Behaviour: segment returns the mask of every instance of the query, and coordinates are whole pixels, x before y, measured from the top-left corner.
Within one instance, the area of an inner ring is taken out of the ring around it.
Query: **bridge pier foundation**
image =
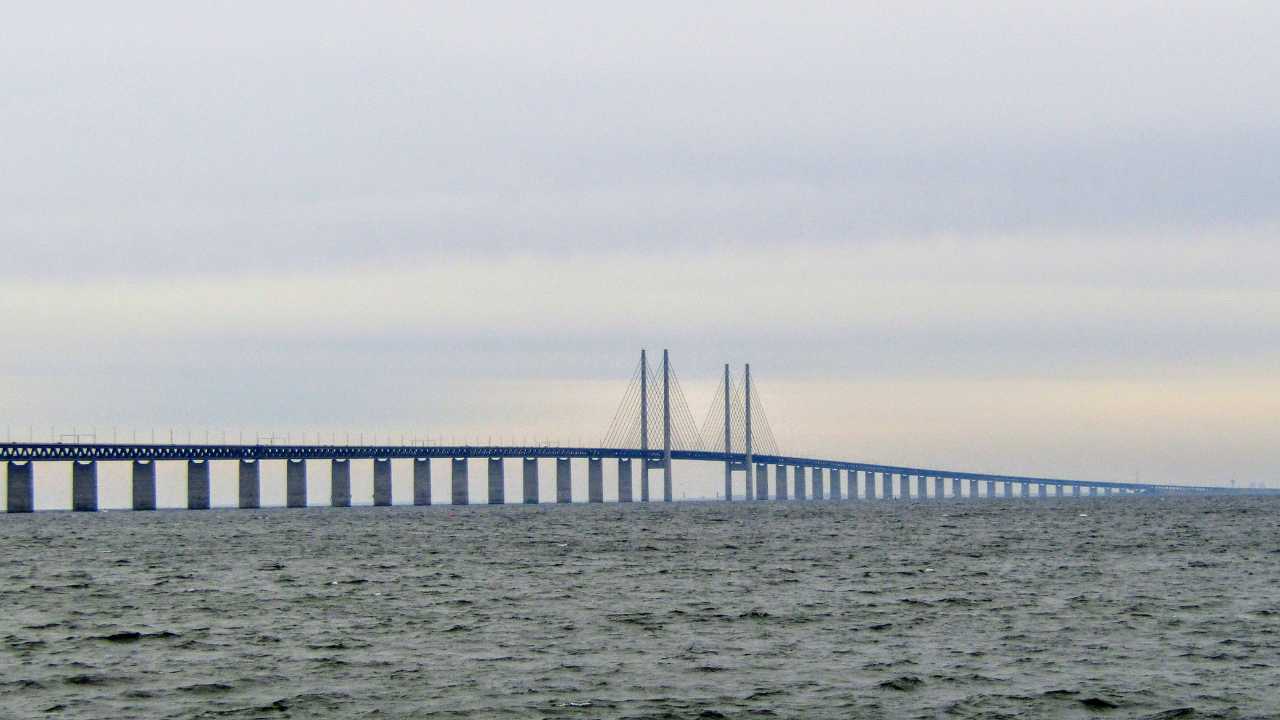
[[[876,497],[876,490],[874,473],[869,471],[863,471],[863,479],[864,483],[863,500],[874,500]]]
[[[1054,486],[1054,493],[1055,497],[1060,498],[1064,496],[1064,488],[1062,484],[1058,484]]]
[[[390,458],[374,458],[373,463],[373,506],[392,506],[392,464]]]
[[[945,496],[945,479],[940,476],[934,477],[934,488],[933,495],[934,499],[943,499]]]
[[[618,502],[623,503],[628,503],[632,502],[632,460],[627,458],[620,458],[618,461]]]
[[[1003,484],[1003,496],[1007,499],[1012,497],[1013,495],[1012,483],[1006,480]]]
[[[156,470],[154,461],[134,461],[132,465],[131,488],[131,508],[136,511],[148,511],[156,509]]]
[[[752,469],[750,465],[743,466],[745,480],[744,481],[744,492],[743,499],[747,501],[753,500],[755,495],[753,474],[751,471]]]
[[[768,465],[757,463],[754,474],[755,490],[756,491],[755,500],[762,501],[768,499]]]
[[[641,502],[646,503],[650,502],[649,469],[649,460],[646,458],[641,460],[639,468],[640,472],[640,486]],[[731,493],[731,486],[728,491]],[[732,499],[727,496],[726,499]]]
[[[980,496],[979,489],[979,481],[970,478],[969,483],[969,499],[976,499]]]
[[[783,465],[775,465],[775,499],[783,501],[788,500],[789,496],[788,489],[788,473],[787,466]]]
[[[962,492],[962,482],[960,478],[951,478],[951,494],[953,499],[961,499],[963,495]]]
[[[805,500],[807,496],[807,490],[805,485],[806,481],[806,471],[804,467],[800,466],[795,466],[793,470],[793,487],[794,491],[793,495],[796,500]]]
[[[841,471],[836,468],[831,468],[827,470],[828,476],[828,487],[829,491],[828,495],[831,500],[841,500],[841,478],[840,480]]]
[[[845,471],[847,486],[847,491],[846,498],[851,501],[858,499],[858,478],[857,471],[850,469]]]
[[[1048,488],[1046,484],[1041,483],[1039,486],[1038,495],[1041,499],[1048,498]]]
[[[893,483],[892,474],[888,473],[880,473],[881,485],[881,500],[890,500],[894,498],[893,489]]]
[[[1089,496],[1096,496],[1099,494],[1098,490],[1100,489],[1096,486],[1089,486]]]
[[[997,495],[996,489],[996,485],[995,481],[988,481],[986,491],[987,489],[986,496],[988,498],[995,498]]]
[[[413,462],[413,502],[415,506],[430,506],[432,502],[431,473],[431,463],[429,458],[415,458]]]
[[[899,474],[899,480],[898,484],[899,488],[899,499],[907,500],[910,499],[910,476],[906,474]]]
[[[505,487],[504,462],[502,458],[488,458],[488,504],[505,504]]]
[[[928,477],[922,473],[917,476],[917,487],[916,498],[922,500],[928,499]]]
[[[286,463],[286,506],[290,508],[303,508],[307,506],[307,484],[306,461],[299,459],[288,459]]]
[[[351,507],[351,499],[350,461],[345,459],[332,459],[330,478],[331,491],[330,506],[335,507]]]
[[[238,484],[238,507],[242,509],[256,509],[260,507],[260,469],[258,461],[241,459],[239,463]]]
[[[206,460],[199,461],[195,460],[187,460],[187,508],[191,510],[208,510],[211,505],[210,480],[210,463]]]
[[[572,496],[571,465],[569,458],[556,458],[556,503],[572,503]]]
[[[34,475],[32,462],[19,462],[9,461],[7,465],[7,502],[6,511],[10,513],[29,513],[34,511]]]
[[[588,503],[603,503],[604,499],[603,466],[603,462],[601,458],[588,458]]]
[[[469,492],[468,459],[464,458],[451,458],[451,504],[462,506],[469,504]]]
[[[1081,486],[1077,484],[1072,486],[1072,496],[1077,498],[1081,496]]]
[[[72,468],[72,502],[74,511],[82,511],[93,512],[98,510],[97,464],[93,461],[85,462],[73,461]]]
[[[1018,484],[1018,497],[1025,498],[1029,497],[1029,483],[1023,482]]]
[[[815,467],[812,470],[811,480],[812,492],[812,498],[815,500],[822,500],[824,497],[823,484],[823,476],[824,472],[823,468]]]

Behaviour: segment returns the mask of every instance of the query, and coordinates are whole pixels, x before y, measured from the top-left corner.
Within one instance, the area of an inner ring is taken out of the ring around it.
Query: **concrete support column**
[[[374,458],[373,463],[373,505],[378,506],[390,506],[392,502],[392,464],[390,458]]]
[[[1098,487],[1096,486],[1090,486],[1089,488],[1089,492],[1090,496],[1097,496],[1098,494]]]
[[[856,500],[858,497],[858,491],[857,482],[858,478],[857,471],[853,470],[846,470],[847,490],[847,499],[852,500]]]
[[[1012,483],[1006,480],[1003,484],[1003,494],[1006,499],[1012,497]]]
[[[286,506],[290,508],[302,508],[307,506],[306,460],[286,460]]]
[[[488,504],[505,504],[505,489],[504,462],[502,458],[488,458]]]
[[[987,481],[987,498],[996,498],[996,481]]]
[[[951,478],[951,491],[953,499],[960,499],[962,496],[962,483],[960,478]]]
[[[775,498],[778,500],[788,500],[789,496],[788,489],[788,471],[786,465],[775,465]]]
[[[588,458],[588,503],[603,503],[604,499],[603,484],[603,460],[600,458]]]
[[[829,491],[828,495],[831,500],[841,500],[841,493],[840,470],[835,468],[828,469],[828,487]]]
[[[750,466],[745,466],[744,469],[745,482],[744,489],[744,500],[750,501],[754,499],[755,495],[753,474]]]
[[[640,483],[641,501],[646,503],[650,501],[649,483],[649,461],[647,458],[640,461]]]
[[[618,461],[618,501],[621,503],[628,503],[632,502],[632,459],[620,458]]]
[[[469,505],[469,497],[468,460],[464,458],[452,458],[451,463],[451,504],[456,505]]]
[[[876,499],[876,490],[874,477],[874,473],[869,471],[863,471],[864,481],[864,486],[863,499],[868,500]]]
[[[571,463],[569,458],[556,458],[556,503],[572,503]]]
[[[1038,496],[1043,499],[1048,497],[1048,488],[1046,484],[1040,483],[1038,490]]]
[[[1081,486],[1077,484],[1072,486],[1072,497],[1081,497]]]
[[[351,499],[350,461],[345,459],[332,459],[331,464],[331,507],[351,507]]]
[[[1060,498],[1064,496],[1064,486],[1060,484],[1054,486],[1055,488],[1054,493],[1055,497]]]
[[[794,498],[797,500],[806,500],[806,489],[805,485],[806,479],[806,471],[804,467],[800,466],[796,466],[793,473],[794,483]]]
[[[1018,496],[1026,499],[1029,495],[1029,483],[1023,482],[1018,484]]]
[[[211,504],[210,481],[210,461],[203,461],[189,460],[187,464],[187,508],[192,510],[209,509]]]
[[[98,510],[97,466],[95,461],[84,462],[72,462],[72,509],[76,511],[86,511],[93,512]]]
[[[756,499],[762,501],[768,499],[768,466],[764,464],[757,464],[755,475]]]
[[[969,482],[969,497],[975,499],[979,497],[979,481],[971,479]]]
[[[133,461],[132,466],[132,509],[136,511],[156,510],[156,497],[156,472],[155,463],[150,461]]]
[[[910,476],[906,474],[899,474],[899,498],[905,500],[910,499]]]
[[[413,462],[413,502],[415,506],[430,506],[432,502],[431,481],[431,463],[429,458],[415,458]]]
[[[33,463],[29,462],[19,463],[11,461],[7,463],[7,513],[29,513],[34,511],[34,484]]]
[[[823,476],[824,472],[823,468],[816,467],[812,469],[811,481],[812,491],[812,498],[815,500],[822,500],[824,496],[823,485]]]
[[[538,504],[539,500],[539,491],[538,484],[539,480],[538,471],[538,464],[536,458],[524,458],[522,465],[522,492],[524,504]]]
[[[893,499],[893,494],[892,475],[889,473],[881,473],[881,499],[888,500]]]
[[[239,463],[238,486],[238,506],[242,509],[255,509],[260,507],[260,469],[258,461],[245,460],[241,459]]]
[[[927,484],[928,486],[928,480],[927,476],[921,474],[917,476],[917,499],[927,499],[928,495]]]

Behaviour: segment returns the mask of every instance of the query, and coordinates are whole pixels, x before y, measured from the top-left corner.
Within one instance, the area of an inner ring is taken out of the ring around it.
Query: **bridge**
[[[261,507],[261,467],[263,462],[283,461],[286,471],[286,507],[307,507],[307,461],[329,461],[330,504],[338,508],[351,506],[351,462],[372,462],[374,506],[392,506],[392,459],[412,460],[413,505],[432,505],[432,460],[448,462],[451,505],[470,505],[469,469],[472,459],[487,462],[487,504],[505,504],[505,461],[521,460],[523,504],[539,504],[539,460],[554,462],[556,504],[573,502],[573,461],[586,461],[588,503],[604,503],[604,461],[616,461],[616,499],[622,503],[639,502],[651,502],[650,472],[661,472],[662,501],[673,502],[673,460],[723,464],[725,499],[757,500],[890,500],[961,499],[1132,494],[1280,494],[1280,490],[1148,483],[1129,483],[997,474],[785,455],[779,451],[758,393],[754,393],[749,364],[738,381],[728,365],[701,428],[694,422],[665,349],[659,369],[652,368],[644,351],[606,435],[597,447],[399,444],[277,443],[136,443],[62,442],[11,442],[0,444],[0,461],[6,462],[7,513],[34,511],[35,463],[61,462],[69,465],[73,511],[98,510],[98,462],[132,462],[132,510],[156,510],[156,463],[186,462],[186,509],[210,509],[210,464],[234,461],[238,466],[238,508]],[[742,483],[735,489],[735,475],[741,473]]]

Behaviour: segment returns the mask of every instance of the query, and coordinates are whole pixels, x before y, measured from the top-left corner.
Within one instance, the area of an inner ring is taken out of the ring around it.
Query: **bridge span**
[[[219,461],[238,465],[238,508],[261,507],[261,466],[268,461],[285,464],[286,507],[305,507],[308,503],[307,461],[329,461],[330,505],[351,506],[351,466],[353,462],[371,462],[374,506],[392,505],[392,459],[412,460],[413,505],[432,505],[432,461],[447,461],[451,505],[470,504],[469,461],[483,460],[487,467],[487,504],[505,504],[505,461],[520,460],[522,475],[520,503],[573,502],[573,466],[585,461],[587,502],[604,503],[604,461],[617,462],[615,498],[622,503],[651,501],[650,472],[662,472],[662,501],[673,502],[673,460],[723,464],[724,499],[769,500],[924,500],[1136,494],[1280,494],[1280,490],[1050,478],[883,464],[787,455],[779,452],[757,393],[753,394],[750,366],[745,366],[741,383],[735,382],[728,365],[701,432],[693,422],[664,350],[660,374],[650,370],[645,352],[605,439],[596,447],[565,447],[545,445],[316,444],[25,442],[0,443],[0,461],[6,464],[7,513],[34,511],[35,463],[69,464],[73,511],[98,510],[98,462],[129,462],[132,466],[132,510],[156,510],[156,463],[186,463],[186,509],[210,509],[210,466]],[[539,492],[539,461],[554,462],[555,496],[543,499]],[[743,483],[735,489],[734,473],[743,473]]]

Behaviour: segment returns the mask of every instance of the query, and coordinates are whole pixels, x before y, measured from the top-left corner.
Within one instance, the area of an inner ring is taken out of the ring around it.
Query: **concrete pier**
[[[1064,496],[1064,486],[1060,484],[1054,486],[1055,488],[1054,493],[1056,497],[1060,498]]]
[[[1072,493],[1071,493],[1073,497],[1081,497],[1081,485],[1073,485],[1072,488]]]
[[[242,509],[255,509],[260,507],[260,469],[258,461],[246,460],[241,459],[239,463],[238,486],[238,506]]]
[[[588,503],[604,503],[604,497],[603,462],[601,458],[588,458]]]
[[[951,494],[954,499],[960,499],[962,496],[962,482],[960,478],[951,478]]]
[[[34,484],[33,463],[29,462],[21,463],[10,461],[7,465],[7,504],[6,511],[10,513],[29,513],[34,511]]]
[[[539,500],[539,484],[538,464],[536,458],[524,458],[522,462],[522,502],[525,504],[538,504]]]
[[[466,458],[452,458],[451,463],[451,504],[456,505],[469,505],[469,493],[468,462]]]
[[[150,461],[133,461],[132,466],[131,486],[132,494],[131,509],[144,511],[156,509],[156,478],[155,463]]]
[[[762,501],[768,499],[768,466],[764,464],[757,464],[755,476],[756,499]]]
[[[858,478],[857,471],[851,470],[846,470],[847,490],[846,498],[849,500],[856,500],[858,497]]]
[[[488,504],[505,504],[505,489],[504,462],[502,458],[488,458]]]
[[[922,474],[917,476],[917,488],[916,497],[919,499],[927,499],[928,495],[928,477]]]
[[[1096,486],[1089,486],[1089,496],[1097,496],[1099,488]]]
[[[906,474],[899,474],[899,493],[900,499],[910,499],[910,476]]]
[[[188,460],[187,465],[187,508],[193,510],[205,510],[210,509],[211,503],[210,465],[208,461]]]
[[[980,493],[979,492],[979,481],[972,479],[969,482],[969,498],[978,498]]]
[[[1005,498],[1010,498],[1013,496],[1012,483],[1006,480],[1003,484],[1003,494]]]
[[[623,503],[628,503],[632,502],[632,459],[618,459],[618,502]]]
[[[746,465],[744,469],[745,482],[743,499],[747,501],[753,500],[755,496],[754,483],[754,474],[750,465]]]
[[[291,459],[286,461],[286,506],[290,508],[302,508],[307,506],[307,491],[306,464],[305,460],[295,460]]]
[[[415,506],[430,506],[432,502],[431,481],[431,463],[429,458],[415,458],[413,462],[413,502]]]
[[[1018,497],[1025,498],[1029,497],[1029,483],[1022,482],[1024,483],[1017,483],[1018,487]]]
[[[833,500],[841,500],[841,494],[840,470],[833,468],[828,470],[828,488],[829,490],[828,497]]]
[[[1048,497],[1048,488],[1046,484],[1040,483],[1038,490],[1038,496],[1043,499]]]
[[[807,498],[806,477],[805,467],[797,466],[792,470],[793,482],[793,498],[796,500],[804,500]]]
[[[556,458],[556,503],[572,503],[571,463],[569,458]]]
[[[639,464],[640,474],[640,501],[646,503],[650,501],[649,474],[649,461],[646,459],[642,459]],[[726,499],[732,499],[727,496]]]
[[[97,462],[81,462],[77,461],[72,463],[72,510],[77,511],[84,511],[93,512],[98,511]]]
[[[934,478],[934,491],[933,495],[935,499],[941,499],[945,497],[945,479],[940,476]]]
[[[876,490],[875,486],[874,473],[867,471],[863,471],[864,481],[864,485],[863,500],[871,500],[876,498]]]
[[[811,483],[812,489],[812,496],[814,500],[822,500],[824,496],[823,483],[823,468],[816,467],[812,469]]]
[[[778,464],[775,468],[775,498],[779,500],[787,500],[789,496],[788,489],[788,473],[787,466]]]
[[[996,481],[987,481],[987,491],[986,496],[989,498],[994,498],[997,496],[996,487]]]
[[[351,498],[350,461],[345,459],[333,459],[331,463],[331,497],[330,504],[334,507],[351,507]]]
[[[392,506],[392,464],[390,458],[374,458],[373,463],[373,506]]]
[[[888,500],[893,499],[893,481],[891,473],[880,473],[882,495],[881,499]]]

